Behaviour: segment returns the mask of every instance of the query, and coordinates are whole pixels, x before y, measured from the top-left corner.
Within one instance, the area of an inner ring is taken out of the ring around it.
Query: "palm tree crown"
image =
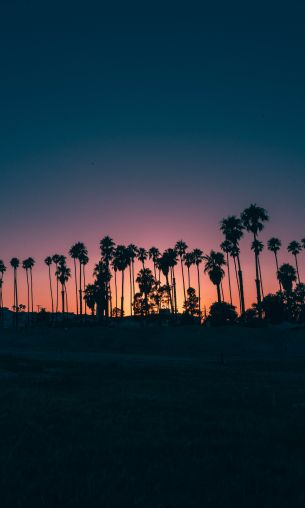
[[[276,253],[280,250],[282,243],[281,245],[281,240],[275,237],[273,237],[269,239],[267,243],[268,249],[270,251],[274,253]]]
[[[255,204],[252,204],[242,212],[241,217],[242,222],[247,231],[252,232],[254,236],[255,236],[264,229],[264,222],[269,221],[269,216],[267,212],[264,208],[260,207]]]
[[[296,256],[300,253],[302,248],[301,244],[297,241],[292,241],[288,244],[287,248],[288,252],[295,256]]]

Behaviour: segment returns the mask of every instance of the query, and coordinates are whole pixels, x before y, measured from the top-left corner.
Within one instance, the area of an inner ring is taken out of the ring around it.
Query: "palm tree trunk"
[[[274,254],[275,254],[276,270],[276,274],[278,274],[279,268],[277,253],[275,250]],[[282,293],[282,286],[280,281],[278,281],[279,283],[280,292]]]
[[[197,264],[197,271],[198,287],[198,294],[199,310],[199,317],[201,321],[201,294],[200,279],[199,264]]]
[[[59,281],[57,277],[56,278],[56,319],[57,317],[59,301]],[[57,272],[58,263],[56,263],[55,265],[55,269]]]
[[[31,303],[32,319],[33,319],[34,310],[34,306],[33,295],[34,294],[33,289],[33,283],[32,268],[30,268],[30,278],[31,294]]]
[[[115,309],[116,307],[115,315],[116,319],[118,317],[117,313],[118,307],[118,298],[117,281],[117,270],[114,271],[115,285]]]
[[[85,292],[86,286],[86,280],[85,269],[85,265],[83,265],[83,288]],[[85,304],[85,316],[87,316],[87,304],[86,300],[84,300]]]
[[[176,315],[178,311],[177,307],[177,303],[176,286],[176,280],[174,275],[174,271],[173,274],[173,287],[174,303],[175,309],[175,313]]]
[[[52,288],[51,273],[51,269],[49,264],[48,268],[49,270],[49,282],[50,288],[51,304],[52,312],[52,316],[53,318],[54,308],[53,293]]]
[[[299,269],[298,264],[297,255],[294,255],[295,259],[296,268],[297,274],[298,282],[300,285],[300,280]]]
[[[121,291],[121,318],[123,318],[124,310],[124,270],[122,270]]]
[[[26,269],[26,273],[27,291],[27,317],[28,323],[29,325],[30,317],[30,293],[29,282],[28,269]]]
[[[240,258],[238,254],[237,258],[238,266],[238,267],[239,287],[240,291],[241,313],[242,317],[243,316],[245,312],[245,304],[244,295],[243,280],[243,276],[241,268]]]
[[[79,263],[79,305],[80,317],[82,320],[82,265],[80,261]]]
[[[189,290],[191,286],[190,283],[190,267],[189,266],[187,267],[188,271],[188,282]]]
[[[61,290],[62,296],[62,320],[64,320],[65,310],[65,293],[64,286],[62,283],[62,292]]]
[[[66,287],[66,283],[65,286],[65,297],[66,305],[66,309],[67,319],[68,317],[68,296]]]
[[[167,288],[168,293],[170,302],[171,311],[172,315],[174,313],[172,297],[169,281],[168,274],[166,274],[166,278]]]
[[[259,274],[260,276],[261,290],[263,300],[264,298],[264,292],[263,285],[262,276],[261,267],[260,258],[258,255]]]
[[[130,291],[130,315],[132,316],[133,312],[132,314],[132,282],[131,263],[129,265],[129,275]]]
[[[186,292],[185,285],[184,270],[182,258],[182,256],[180,256],[181,269],[182,275],[183,286],[184,300],[184,304],[186,301]]]
[[[218,303],[221,303],[222,302],[221,297],[221,295],[220,284],[217,284],[217,293]]]
[[[262,318],[261,299],[261,290],[259,274],[259,270],[258,257],[257,253],[255,253],[255,262],[256,278],[255,283],[256,281],[257,302],[257,306],[259,317],[260,318]]]
[[[229,256],[228,252],[226,253],[227,259],[227,266],[228,282],[229,287],[230,303],[232,306],[232,296],[231,283],[230,266]]]
[[[18,291],[17,274],[17,269],[15,272],[15,285],[16,301],[16,326],[18,326],[18,316],[19,308],[18,295]]]
[[[224,294],[222,280],[220,284],[222,299],[222,301],[225,301],[224,296]]]
[[[77,275],[76,260],[77,259],[73,258],[74,264],[74,271],[75,283],[76,301],[76,313],[78,317],[79,312],[78,299],[79,295],[78,294],[78,290]]]

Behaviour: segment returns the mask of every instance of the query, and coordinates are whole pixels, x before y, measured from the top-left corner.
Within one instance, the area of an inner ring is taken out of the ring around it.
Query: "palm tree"
[[[199,315],[201,318],[201,292],[200,279],[199,266],[202,262],[204,259],[203,253],[200,249],[196,248],[195,248],[192,253],[194,262],[197,268],[198,291],[199,307]]]
[[[281,245],[281,240],[275,237],[271,237],[267,242],[268,250],[274,253],[276,266],[276,272],[277,274],[279,270],[278,257],[278,251],[280,250],[282,243]],[[280,280],[279,279],[279,283],[280,293],[282,290],[282,288]]]
[[[155,279],[153,275],[151,270],[147,268],[145,268],[140,270],[137,277],[136,281],[138,284],[141,294],[144,294],[144,303],[145,313],[146,317],[149,313],[148,298],[148,296],[152,289],[155,282]]]
[[[287,248],[288,252],[292,254],[294,256],[295,260],[296,270],[298,281],[299,284],[300,282],[300,278],[298,264],[297,256],[301,251],[302,247],[300,243],[296,241],[291,241],[293,242],[290,242]]]
[[[263,298],[264,298],[264,294],[261,269],[260,259],[260,255],[263,250],[264,246],[264,245],[261,241],[257,240],[254,240],[251,245],[251,249],[255,254],[257,256],[258,262],[259,273],[261,288],[261,290]]]
[[[130,260],[129,267],[131,277],[130,292],[130,301],[132,302],[134,301],[135,291],[135,282],[134,265],[134,261],[137,257],[138,253],[138,248],[137,246],[133,244],[129,244],[127,248],[128,250],[129,262]]]
[[[184,263],[186,251],[188,247],[186,243],[182,240],[180,240],[176,242],[175,249],[180,260],[181,269],[183,285],[184,303],[185,305],[186,299],[186,290],[185,286],[184,267]]]
[[[65,312],[69,312],[67,307],[65,311],[65,298],[66,300],[66,304],[68,303],[67,301],[67,297],[66,284],[71,276],[71,272],[70,268],[67,267],[65,263],[65,258],[66,257],[62,256],[60,262],[59,260],[58,266],[56,272],[56,276],[61,285],[62,289],[61,291],[62,297],[62,318],[64,321]]]
[[[187,268],[188,274],[188,288],[189,290],[191,286],[190,277],[190,267],[194,264],[193,253],[191,252],[187,252],[184,257],[184,263]]]
[[[117,259],[115,253],[114,256],[112,260],[112,266],[114,273],[115,291],[115,308],[118,309],[118,297],[117,282],[117,278],[118,264]],[[115,317],[118,317],[116,313]],[[132,264],[128,265],[131,266],[131,265]],[[132,293],[131,294],[132,296]]]
[[[84,294],[84,298],[86,305],[91,311],[92,316],[94,316],[97,297],[96,285],[94,284],[89,284],[85,287]]]
[[[100,242],[100,248],[102,261],[106,264],[107,269],[109,269],[109,266],[114,256],[115,250],[115,243],[113,239],[109,236],[107,234]],[[109,317],[109,299],[110,301],[110,311],[111,309],[110,315],[112,312],[112,302],[111,291],[110,280],[109,278],[107,291],[106,312],[106,317]]]
[[[48,267],[49,280],[50,292],[51,302],[52,316],[54,312],[54,307],[53,292],[52,288],[51,271],[52,258],[51,256],[47,256],[44,261],[45,263]]]
[[[244,228],[241,219],[235,216],[229,216],[223,219],[220,223],[220,228],[224,235],[226,240],[230,241],[232,244],[232,256],[234,260],[234,263],[236,267],[235,261],[237,260],[238,270],[238,285],[240,300],[240,311],[242,316],[244,315],[245,311],[244,286],[243,288],[243,276],[241,267],[240,256],[239,242],[243,236]]]
[[[0,308],[2,324],[4,319],[3,308],[4,304],[3,303],[3,280],[4,274],[6,271],[6,267],[3,261],[4,260],[0,260]]]
[[[76,255],[76,259],[78,259],[79,263],[79,312],[81,319],[82,317],[83,312],[82,310],[83,306],[82,305],[83,301],[82,292],[82,268],[81,257],[83,256],[87,256],[88,252],[86,247],[83,242],[78,242],[70,249],[70,253],[73,248],[73,254]]]
[[[170,270],[171,277],[172,295],[172,299],[174,306],[174,311],[176,315],[177,313],[177,305],[176,286],[176,282],[174,268],[177,264],[177,254],[175,250],[176,249],[170,248],[165,251],[167,257]]]
[[[229,255],[232,255],[232,251],[233,247],[232,243],[228,240],[224,240],[220,245],[221,250],[226,254],[226,262],[227,266],[228,282],[229,288],[230,302],[231,306],[233,304],[232,300],[232,296],[231,281],[230,266]]]
[[[212,249],[209,255],[204,256],[205,264],[204,272],[208,274],[211,281],[217,287],[217,291],[218,303],[222,303],[221,292],[221,282],[224,275],[224,271],[222,267],[226,265],[225,259],[223,253],[219,252],[216,252]]]
[[[171,265],[172,259],[171,261],[171,256],[166,250],[161,257],[158,260],[158,267],[162,272],[166,280],[166,290],[167,290],[170,303],[171,312],[174,313],[174,310],[172,297],[170,285],[168,276],[169,274],[169,270]]]
[[[123,245],[119,245],[116,247],[115,254],[116,264],[118,271],[120,271],[122,275],[121,276],[121,316],[123,319],[124,311],[124,273],[130,259],[130,252],[128,248]]]
[[[57,277],[56,278],[56,316],[58,312],[59,294],[59,281]],[[56,273],[61,256],[59,254],[55,254],[52,256],[52,260],[55,265],[55,273]]]
[[[30,318],[30,292],[29,273],[29,259],[25,259],[22,264],[23,269],[25,269],[26,273],[27,291],[27,312],[28,322],[29,324]]]
[[[148,254],[147,250],[144,248],[140,248],[139,247],[137,256],[138,260],[142,263],[143,270],[145,267],[145,261],[147,260]]]
[[[291,294],[292,290],[293,284],[297,279],[296,271],[294,267],[287,263],[281,265],[278,271],[277,276],[284,290],[285,291],[289,294]]]
[[[156,281],[157,279],[156,271],[157,267],[157,262],[160,256],[160,252],[158,248],[153,246],[153,247],[150,248],[148,252],[149,258],[150,259],[153,261],[154,271],[154,277]]]
[[[258,233],[262,231],[264,227],[264,222],[268,221],[269,217],[267,211],[263,208],[260,207],[255,204],[252,204],[242,212],[241,217],[243,224],[247,231],[253,233],[253,240],[256,241]],[[257,249],[254,250],[255,256],[256,282],[257,298],[257,307],[260,319],[262,317],[261,300],[261,293],[260,272],[259,257],[259,253]]]
[[[69,256],[73,259],[74,269],[75,292],[76,302],[76,313],[78,317],[79,312],[79,308],[78,299],[79,299],[78,288],[77,273],[76,260],[78,260],[80,252],[79,253],[79,248],[78,244],[73,244],[69,251]]]
[[[79,261],[81,266],[82,266],[83,280],[83,287],[85,291],[86,285],[86,279],[85,268],[89,261],[89,258],[87,254],[83,253],[81,253],[79,257]],[[84,297],[85,305],[85,317],[87,314],[87,302],[85,298]]]
[[[14,272],[14,301],[15,321],[15,326],[19,325],[18,324],[18,312],[19,308],[18,301],[18,291],[17,274],[17,270],[19,266],[20,262],[18,258],[13,257],[10,262]]]

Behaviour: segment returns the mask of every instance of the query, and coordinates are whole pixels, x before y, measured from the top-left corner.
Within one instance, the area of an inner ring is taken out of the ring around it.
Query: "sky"
[[[84,241],[89,251],[88,277],[99,254],[99,240],[108,233],[118,243],[133,243],[147,248],[156,244],[161,250],[172,246],[182,237],[191,248],[198,247],[205,252],[218,248],[222,239],[218,221],[230,214],[238,214],[252,202],[268,209],[271,218],[261,237],[264,242],[272,236],[279,236],[284,244],[279,259],[292,262],[286,250],[287,242],[305,237],[304,185],[305,181],[305,41],[304,24],[305,6],[303,2],[161,2],[76,2],[22,2],[2,0],[0,16],[0,126],[1,222],[0,257],[8,267],[11,256],[35,258],[35,303],[49,307],[47,272],[42,259],[56,252],[65,254],[75,241]],[[241,243],[247,305],[255,300],[254,267],[250,235]],[[262,268],[265,293],[277,289],[273,256],[265,249],[262,255]],[[202,273],[203,303],[208,306],[216,297],[216,290]],[[12,269],[8,269],[3,290],[5,306],[12,306]],[[20,301],[25,304],[25,274],[20,270]],[[300,258],[300,271],[305,275],[305,251]],[[73,309],[73,281],[68,285]]]

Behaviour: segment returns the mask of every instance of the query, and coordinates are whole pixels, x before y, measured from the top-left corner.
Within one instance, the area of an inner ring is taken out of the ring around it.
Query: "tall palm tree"
[[[63,258],[59,261],[58,266],[56,272],[56,276],[61,285],[62,289],[61,288],[62,302],[62,318],[64,321],[65,313],[66,312],[68,312],[67,304],[67,297],[66,284],[71,276],[71,269],[66,266],[64,257],[61,257]],[[65,303],[66,301],[66,305],[65,307]]]
[[[243,285],[243,275],[241,267],[240,254],[239,243],[243,236],[244,231],[244,227],[242,223],[241,219],[235,216],[229,216],[223,219],[220,223],[220,228],[226,239],[232,243],[232,256],[234,260],[235,267],[236,265],[235,261],[237,260],[238,270],[238,285],[240,300],[240,311],[242,316],[244,315],[245,311],[244,286]]]
[[[284,264],[280,266],[277,274],[278,278],[278,279],[281,283],[281,285],[285,291],[289,294],[291,294],[293,286],[293,283],[296,282],[297,278],[296,271],[294,267],[287,263],[284,263]]]
[[[52,316],[54,312],[54,306],[53,291],[52,287],[51,270],[51,266],[53,261],[51,256],[47,256],[44,261],[48,268],[49,281],[50,293],[51,302]]]
[[[86,284],[86,277],[85,268],[89,261],[89,258],[87,254],[83,253],[81,253],[79,257],[79,261],[81,266],[82,266],[83,282],[83,286],[85,292]],[[87,314],[87,302],[85,298],[84,297],[85,305],[85,317]]]
[[[279,270],[278,257],[278,253],[281,247],[281,240],[275,237],[273,237],[268,240],[267,245],[269,251],[273,252],[274,256],[275,256],[276,270],[276,274],[277,274]],[[279,283],[280,293],[282,290],[282,288],[280,280],[279,279]]]
[[[261,292],[264,299],[264,294],[262,277],[260,259],[260,255],[263,250],[264,246],[264,245],[261,241],[257,240],[253,240],[252,244],[251,245],[251,249],[255,254],[257,256],[258,262],[259,273],[261,288]]]
[[[130,253],[128,248],[123,245],[118,245],[116,248],[115,252],[116,264],[117,268],[121,273],[121,316],[123,319],[124,311],[124,274],[129,262],[130,258]]]
[[[233,247],[232,242],[228,240],[224,240],[220,245],[221,250],[226,254],[226,262],[227,266],[228,282],[229,288],[230,302],[231,306],[233,303],[232,296],[231,281],[230,266],[229,255],[232,255],[232,251]]]
[[[82,267],[81,258],[82,256],[86,256],[88,255],[88,251],[84,243],[82,242],[78,242],[70,249],[70,253],[73,248],[73,254],[78,256],[75,258],[78,259],[79,263],[79,313],[81,318],[82,318],[83,310],[83,306],[82,285],[83,287],[82,280]]]
[[[184,263],[187,268],[188,274],[188,288],[189,290],[191,286],[190,275],[190,268],[194,263],[193,253],[191,252],[187,252],[184,257]]]
[[[130,262],[129,267],[131,274],[130,296],[130,300],[133,302],[134,301],[135,291],[135,282],[134,265],[134,261],[137,257],[138,253],[138,248],[137,246],[133,244],[129,244],[127,248]]]
[[[76,302],[76,313],[78,317],[79,311],[79,303],[78,282],[77,271],[76,260],[78,260],[79,256],[80,253],[78,244],[73,244],[69,251],[69,256],[73,259],[74,271],[75,292]]]
[[[22,263],[23,270],[24,268],[26,272],[27,291],[27,314],[28,322],[29,324],[30,318],[30,291],[29,272],[29,260],[27,259],[25,259]]]
[[[253,233],[253,240],[256,241],[259,232],[261,232],[264,228],[264,223],[270,219],[267,212],[264,208],[260,207],[255,204],[252,204],[242,212],[241,217],[243,224],[247,231]],[[254,250],[255,256],[256,283],[257,299],[257,306],[260,319],[262,317],[261,300],[261,290],[260,275],[259,254],[258,249]]]
[[[18,289],[17,274],[17,270],[19,266],[20,262],[18,258],[14,257],[10,260],[10,263],[13,269],[14,273],[14,301],[15,321],[15,326],[19,325],[18,324],[18,312],[19,308],[18,299]]]
[[[299,284],[300,282],[300,278],[298,265],[298,261],[297,257],[298,255],[301,251],[302,247],[300,243],[296,241],[291,241],[293,242],[290,242],[287,248],[288,252],[292,254],[294,256],[295,260],[296,270],[298,281]]]
[[[115,250],[115,242],[110,236],[106,235],[100,242],[101,259],[105,263],[108,270],[111,262],[114,256]],[[107,290],[106,309],[106,317],[109,317],[109,302],[110,304],[110,316],[112,312],[112,299],[110,282],[110,278],[109,278]]]
[[[210,279],[212,283],[216,286],[217,290],[218,303],[221,303],[222,300],[221,295],[221,283],[224,273],[223,267],[226,263],[223,253],[219,252],[216,252],[212,249],[209,255],[204,256],[205,264],[204,272],[208,274]]]
[[[156,272],[157,266],[157,262],[160,256],[160,252],[158,248],[153,246],[153,247],[150,248],[148,252],[149,258],[150,259],[153,261],[154,271],[154,276],[155,280],[157,280],[157,276]]]
[[[180,240],[176,242],[175,249],[180,260],[182,279],[183,285],[184,305],[186,301],[186,290],[185,285],[184,268],[184,264],[186,252],[188,247],[186,243],[182,240]]]
[[[112,260],[112,266],[114,273],[115,291],[115,306],[116,312],[115,316],[117,319],[118,300],[118,296],[117,279],[118,263],[115,253],[114,256]],[[132,291],[131,293],[131,299],[132,297]],[[131,264],[130,265],[131,267]]]
[[[167,290],[172,314],[174,313],[174,309],[172,296],[171,289],[169,281],[169,272],[172,260],[171,259],[171,254],[169,254],[166,250],[158,260],[158,268],[160,269],[166,280],[166,290]]]
[[[170,269],[171,278],[172,294],[172,299],[174,307],[174,311],[176,315],[177,313],[177,305],[176,284],[175,273],[174,269],[177,264],[177,254],[175,250],[176,249],[170,248],[165,251]]]
[[[204,259],[203,253],[200,249],[196,248],[195,248],[192,253],[193,254],[194,264],[196,265],[197,271],[198,291],[199,314],[199,315],[201,319],[201,292],[200,277],[199,266],[202,262]]]
[[[142,263],[143,270],[145,267],[145,261],[147,260],[148,254],[147,250],[144,248],[139,248],[138,251],[137,256],[138,260]]]
[[[58,312],[59,296],[59,281],[56,275],[56,316]],[[55,254],[52,256],[52,260],[55,265],[55,273],[56,273],[60,259],[61,256],[59,254]]]
[[[3,280],[4,274],[6,271],[6,267],[3,261],[4,260],[0,260],[0,308],[2,324],[3,324],[4,317],[3,310],[4,305],[3,300]]]

